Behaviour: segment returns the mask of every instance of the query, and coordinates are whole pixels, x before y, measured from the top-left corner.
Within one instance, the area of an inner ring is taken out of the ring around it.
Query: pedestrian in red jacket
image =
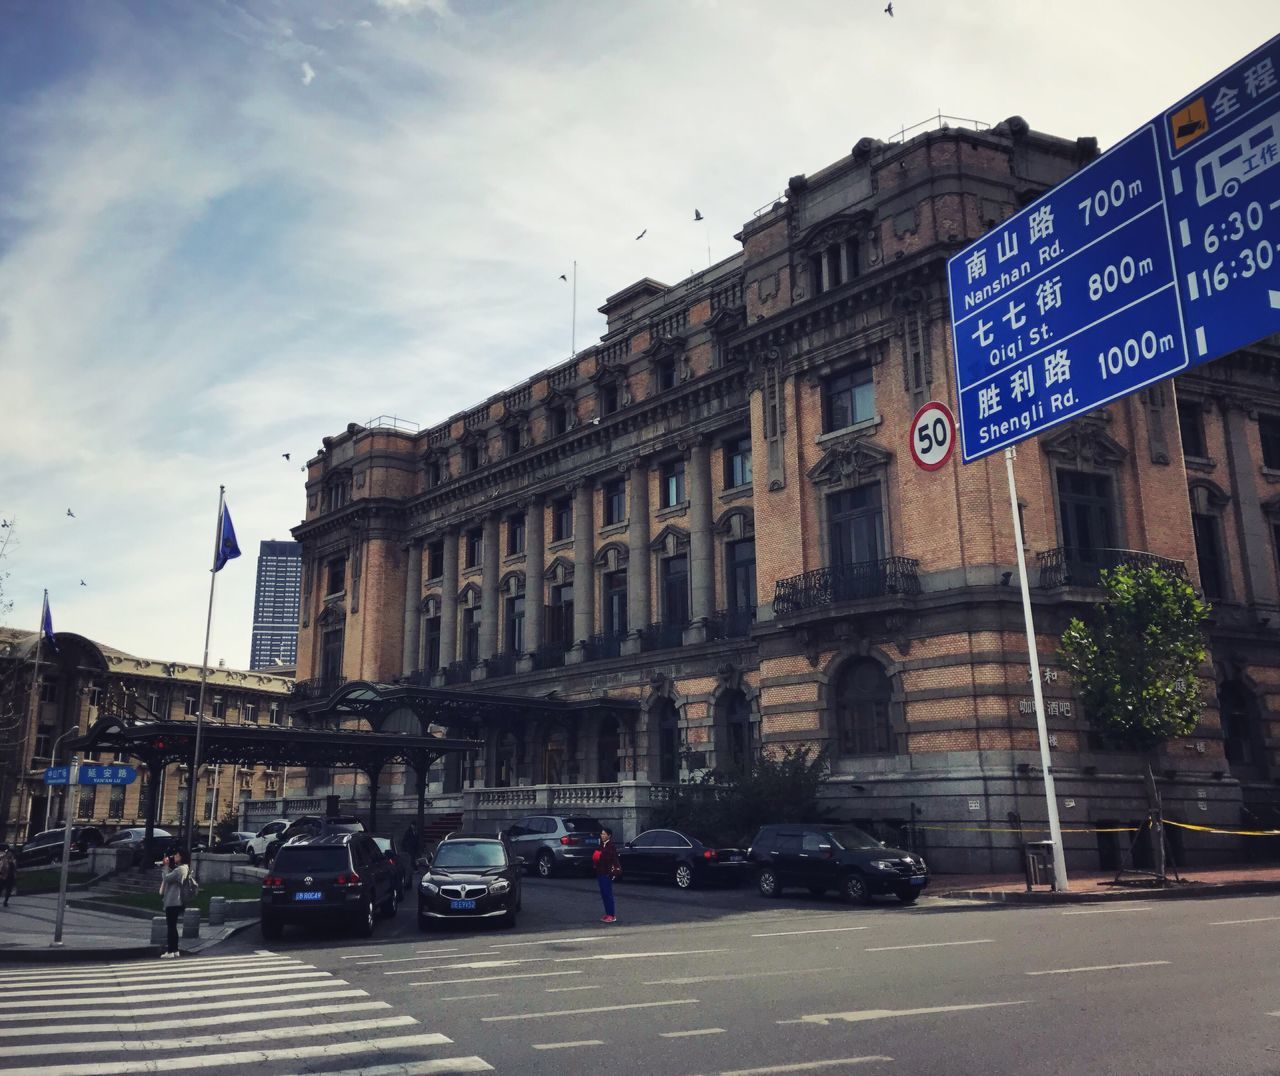
[[[621,866],[616,847],[612,840],[612,831],[607,827],[602,827],[600,835],[601,848],[593,854],[593,861],[605,913],[601,922],[610,923],[616,922],[615,905],[613,893],[613,883],[621,874]]]

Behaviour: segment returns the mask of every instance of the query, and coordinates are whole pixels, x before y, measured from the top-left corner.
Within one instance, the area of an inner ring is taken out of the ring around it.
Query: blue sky
[[[211,659],[247,665],[257,541],[286,537],[303,513],[303,465],[325,435],[385,413],[429,425],[568,356],[571,296],[558,277],[578,259],[578,345],[604,330],[596,309],[607,295],[646,275],[673,282],[736,248],[731,235],[794,174],[825,167],[867,135],[884,138],[939,111],[994,123],[1018,113],[1041,131],[1113,142],[1275,32],[1273,2],[1071,2],[895,0],[893,19],[879,0],[593,3],[403,0],[217,2],[0,0],[0,450],[0,518],[17,523],[4,563],[10,625],[37,627],[42,587],[49,587],[56,625],[146,657],[199,661],[218,485],[224,483],[245,556],[219,574]]]

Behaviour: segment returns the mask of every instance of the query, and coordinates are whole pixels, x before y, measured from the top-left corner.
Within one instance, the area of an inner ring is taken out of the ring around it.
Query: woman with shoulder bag
[[[184,910],[184,885],[190,874],[190,869],[183,861],[183,852],[174,851],[164,857],[160,889],[167,925],[166,951],[161,954],[161,958],[175,958],[180,955],[178,925]]]

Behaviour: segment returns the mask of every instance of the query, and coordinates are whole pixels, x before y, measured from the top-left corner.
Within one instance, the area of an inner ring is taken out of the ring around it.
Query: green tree
[[[1147,751],[1171,738],[1192,733],[1202,712],[1197,673],[1207,657],[1202,628],[1210,610],[1185,578],[1160,567],[1123,565],[1101,573],[1107,597],[1086,622],[1074,618],[1063,635],[1060,655],[1073,676],[1091,724],[1114,746]]]

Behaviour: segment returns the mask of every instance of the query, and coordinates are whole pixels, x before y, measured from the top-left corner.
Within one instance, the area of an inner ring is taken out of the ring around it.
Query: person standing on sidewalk
[[[1,844],[0,849],[0,890],[3,894],[3,906],[7,907],[16,882],[17,866],[16,859],[12,850],[8,844]]]
[[[621,874],[621,866],[616,847],[612,840],[612,830],[603,826],[600,833],[601,848],[594,853],[593,862],[604,910],[601,922],[616,923],[616,912],[613,891],[613,883]]]
[[[180,954],[178,924],[184,912],[183,897],[183,885],[189,873],[189,868],[183,861],[183,853],[178,849],[164,856],[160,889],[167,925],[166,949],[160,958],[177,958]]]

